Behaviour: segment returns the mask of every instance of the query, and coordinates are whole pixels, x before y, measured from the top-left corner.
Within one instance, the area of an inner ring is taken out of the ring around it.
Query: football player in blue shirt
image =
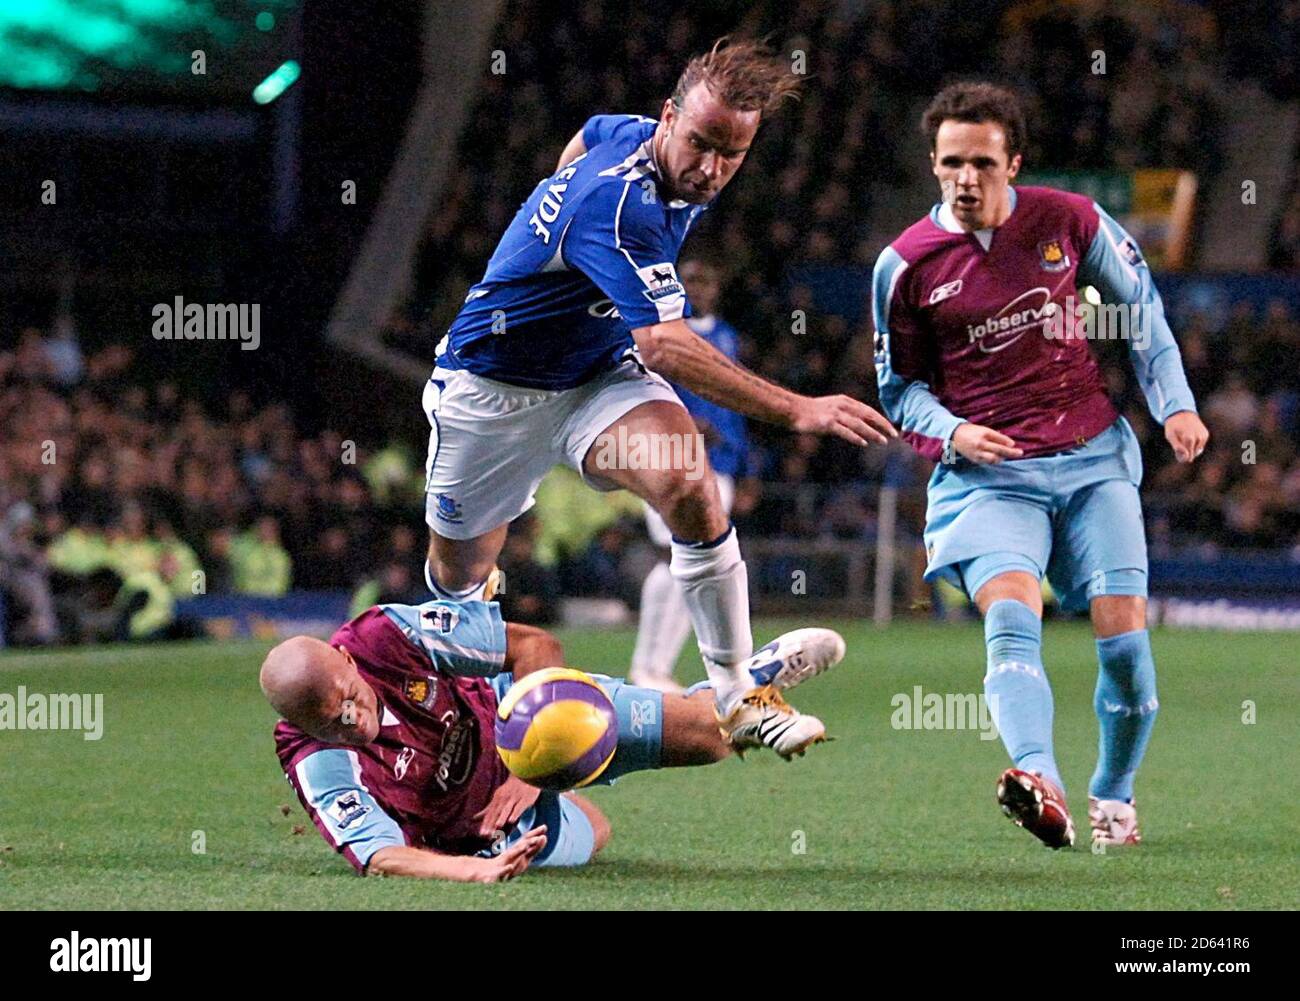
[[[756,42],[720,40],[710,52],[691,59],[657,120],[627,115],[596,115],[566,145],[556,170],[525,200],[438,349],[436,369],[425,390],[424,408],[432,428],[427,463],[428,583],[438,596],[460,601],[490,595],[495,564],[510,522],[531,506],[535,489],[553,465],[569,463],[597,489],[628,489],[647,501],[672,531],[671,573],[680,583],[715,698],[721,732],[735,750],[766,745],[788,759],[826,736],[822,722],[791,709],[774,686],[758,684],[742,665],[753,652],[745,565],[708,461],[688,462],[698,430],[666,378],[743,414],[805,432],[832,434],[862,446],[896,434],[882,415],[847,395],[807,398],[770,383],[726,358],[686,324],[692,311],[674,264],[690,227],[740,168],[765,116],[798,91],[798,80],[784,59]],[[814,630],[808,642],[829,642],[826,630]]]

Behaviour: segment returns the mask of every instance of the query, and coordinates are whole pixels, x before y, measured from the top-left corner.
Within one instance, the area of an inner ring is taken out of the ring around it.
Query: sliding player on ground
[[[322,836],[360,872],[475,882],[498,882],[521,874],[529,866],[573,866],[588,862],[609,838],[610,824],[593,802],[577,794],[542,791],[510,775],[495,748],[494,721],[499,699],[516,679],[541,668],[564,664],[560,643],[542,629],[503,622],[496,602],[434,600],[421,605],[376,605],[335,632],[329,643],[299,635],[270,650],[260,672],[261,689],[283,718],[275,728],[276,752],[284,771]],[[595,675],[617,710],[618,746],[598,785],[634,771],[714,763],[732,752],[720,737],[707,682],[678,696],[637,688],[618,679]],[[754,685],[785,690],[835,665],[844,655],[843,639],[828,629],[805,629],[786,634],[740,665]]]
[[[926,579],[945,578],[966,590],[984,617],[987,648],[986,692],[1013,765],[998,781],[997,797],[1007,815],[1053,848],[1073,844],[1074,830],[1052,744],[1053,701],[1041,655],[1041,579],[1046,575],[1067,609],[1090,609],[1100,668],[1094,703],[1100,726],[1100,756],[1088,790],[1093,841],[1106,846],[1140,842],[1133,786],[1158,710],[1154,664],[1146,625],[1147,559],[1139,492],[1142,470],[1139,442],[1110,401],[1074,302],[1076,286],[1095,286],[1106,303],[1132,304],[1141,324],[1128,335],[1130,356],[1150,410],[1180,462],[1193,462],[1208,442],[1150,271],[1135,241],[1091,199],[1053,189],[1010,186],[1020,167],[1025,138],[1024,117],[1013,93],[988,84],[964,83],[939,92],[922,118],[943,200],[886,248],[876,263],[872,285],[878,383],[883,407],[917,451],[938,463],[928,486]]]
[[[642,587],[637,637],[628,678],[633,685],[679,693],[683,690],[673,677],[676,662],[691,628],[691,619],[679,585],[670,572],[672,533],[663,519],[653,508],[646,506],[646,520],[649,537],[663,555],[646,578]],[[703,399],[681,385],[673,388],[691,416],[707,447],[708,462],[714,471],[724,514],[730,515],[738,478],[745,474],[748,458],[748,436],[744,416],[726,407]],[[721,292],[722,277],[717,265],[700,257],[683,260],[679,273],[695,313],[685,321],[691,329],[731,361],[738,361],[739,335],[733,327],[714,312]]]
[[[750,416],[802,431],[833,434],[859,445],[885,441],[893,427],[877,412],[846,395],[806,398],[768,382],[728,360],[686,325],[691,309],[674,265],[692,223],[736,174],[764,118],[799,89],[788,62],[753,42],[723,42],[689,62],[658,121],[628,114],[594,116],[564,149],[555,174],[541,182],[518,212],[438,349],[436,369],[425,390],[424,408],[432,429],[427,463],[428,583],[438,597],[459,600],[485,597],[510,522],[530,507],[539,482],[555,464],[569,463],[596,489],[628,489],[647,501],[662,517],[673,534],[671,572],[680,584],[714,693],[721,731],[734,749],[767,745],[786,759],[825,737],[822,721],[794,711],[773,687],[755,687],[743,665],[752,652],[746,568],[711,470],[689,479],[680,464],[648,469],[600,445],[622,440],[653,450],[695,436],[696,427],[665,378]]]

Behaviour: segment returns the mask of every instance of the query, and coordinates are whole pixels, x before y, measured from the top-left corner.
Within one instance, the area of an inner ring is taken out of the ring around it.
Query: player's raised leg
[[[710,764],[749,747],[762,746],[763,742],[756,734],[722,735],[717,724],[711,684],[703,681],[680,694],[666,694],[602,676],[595,676],[612,700],[619,719],[619,748],[605,775],[611,780],[630,771],[663,767],[684,767]],[[779,691],[788,690],[841,662],[846,648],[841,636],[830,629],[805,628],[784,634],[768,644],[741,665],[757,685]]]
[[[673,677],[676,661],[691,630],[690,616],[677,583],[669,570],[671,532],[659,514],[647,505],[646,523],[649,536],[662,558],[646,577],[642,589],[637,638],[628,680],[635,684],[679,693],[683,690]],[[702,398],[680,385],[673,388],[705,438],[709,463],[713,468],[724,510],[729,516],[735,495],[735,477],[746,472],[749,447],[745,418],[734,410]],[[722,271],[711,259],[693,255],[681,261],[680,276],[693,307],[693,315],[685,320],[689,328],[733,362],[739,358],[739,336],[733,327],[715,313],[722,289]]]
[[[987,668],[983,689],[997,728],[1015,767],[1004,771],[997,786],[997,798],[1007,816],[1055,849],[1073,844],[1074,832],[1053,750],[1052,731],[1054,710],[1052,695],[1041,657],[1041,584],[1036,567],[1019,554],[994,554],[975,559],[963,566],[963,577],[976,582],[993,566],[1008,567],[977,586],[975,601],[985,620]]]
[[[757,738],[742,743],[726,737],[719,731],[711,686],[704,681],[679,694],[665,693],[601,675],[594,676],[614,704],[619,726],[619,741],[615,756],[596,784],[603,784],[635,771],[672,767],[690,767],[713,764],[747,747],[762,746]],[[764,684],[776,690],[788,689],[826,670],[844,658],[844,642],[838,634],[829,629],[802,629],[780,636],[741,666]]]
[[[684,689],[672,676],[683,646],[692,629],[690,614],[683,597],[681,587],[670,571],[672,532],[659,514],[647,504],[646,523],[650,540],[662,554],[662,558],[649,573],[643,583],[637,633],[628,680],[635,685],[681,694]],[[729,514],[734,496],[734,482],[730,476],[715,475],[724,512]]]
[[[788,757],[825,738],[825,728],[817,718],[800,714],[787,705],[777,688],[756,685],[743,664],[753,654],[746,569],[735,533],[724,511],[715,479],[703,450],[701,436],[681,403],[656,400],[628,410],[598,436],[583,460],[583,473],[596,482],[605,481],[637,493],[661,515],[672,533],[670,570],[681,588],[713,691],[720,725],[726,734],[743,731]],[[637,447],[651,454],[688,454],[684,446],[675,453],[663,445],[689,440],[699,443],[692,451],[697,461],[691,470],[678,463],[654,463],[660,468],[640,468],[643,463],[626,461]],[[627,442],[627,457],[602,445]]]
[[[610,482],[641,496],[663,519],[671,533],[671,573],[680,585],[720,707],[727,710],[752,686],[737,666],[752,653],[746,570],[732,526],[724,513],[713,473],[701,451],[694,475],[677,463],[654,463],[655,468],[640,468],[644,463],[631,461],[632,450],[659,455],[663,443],[698,441],[700,434],[682,405],[665,401],[651,401],[632,408],[599,433],[584,460],[584,473],[593,480]],[[626,455],[604,446],[626,442]],[[687,454],[684,446],[677,455]]]

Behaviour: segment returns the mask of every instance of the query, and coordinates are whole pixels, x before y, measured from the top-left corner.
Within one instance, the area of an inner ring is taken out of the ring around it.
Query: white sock
[[[429,561],[426,559],[424,566],[424,575],[427,587],[437,599],[455,602],[483,601],[491,576],[463,591],[453,591],[444,587],[434,578]]]
[[[681,587],[673,577],[667,563],[662,561],[654,567],[643,583],[636,644],[632,660],[632,671],[664,679],[671,678],[680,652],[691,630],[690,614],[683,597]]]
[[[672,541],[671,574],[681,584],[683,597],[692,621],[708,677],[714,688],[718,709],[725,714],[743,694],[753,686],[752,680],[740,666],[753,652],[746,570],[733,526],[717,543],[693,545]]]

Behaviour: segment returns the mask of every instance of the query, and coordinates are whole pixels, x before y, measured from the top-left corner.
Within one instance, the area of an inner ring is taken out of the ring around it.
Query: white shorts
[[[645,512],[646,523],[650,539],[655,546],[666,548],[671,547],[672,537],[671,531],[660,514],[648,505],[646,505]],[[716,474],[716,480],[724,513],[730,514],[734,497],[734,480],[730,475]]]
[[[423,408],[431,426],[426,472],[426,522],[438,535],[453,539],[473,539],[513,520],[533,505],[535,490],[553,466],[566,462],[597,490],[615,490],[613,483],[586,476],[581,465],[595,438],[625,414],[644,403],[660,400],[682,405],[667,381],[628,358],[611,370],[578,387],[566,390],[541,390],[513,386],[461,370],[436,368],[424,391]]]

